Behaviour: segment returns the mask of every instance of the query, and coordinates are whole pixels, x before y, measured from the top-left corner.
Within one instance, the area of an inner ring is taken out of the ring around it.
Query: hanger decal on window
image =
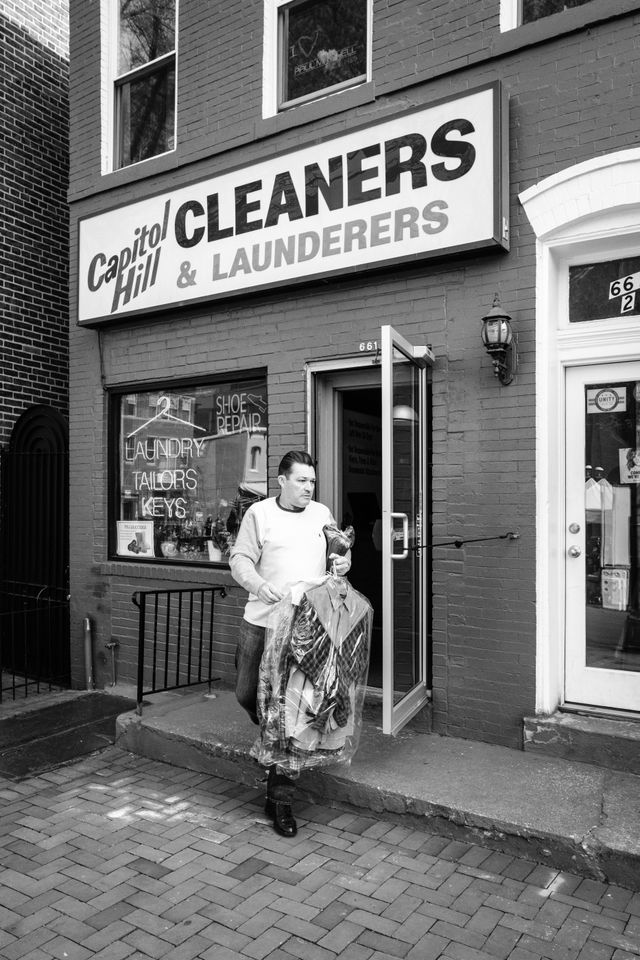
[[[206,428],[202,427],[187,420],[178,417],[170,412],[171,402],[169,396],[163,395],[158,398],[158,407],[162,406],[156,414],[129,434],[127,436],[128,439],[146,428],[152,423],[160,419],[173,421],[199,430],[206,431]]]

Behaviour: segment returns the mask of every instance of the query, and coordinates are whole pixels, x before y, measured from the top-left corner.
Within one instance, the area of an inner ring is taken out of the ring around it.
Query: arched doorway
[[[3,689],[24,687],[25,693],[32,686],[42,683],[65,685],[69,683],[70,665],[68,593],[69,588],[68,487],[68,434],[66,421],[58,412],[44,405],[36,405],[25,411],[15,423],[7,450],[2,450],[2,535],[0,539],[0,560],[3,583],[0,641],[0,656],[3,673]]]

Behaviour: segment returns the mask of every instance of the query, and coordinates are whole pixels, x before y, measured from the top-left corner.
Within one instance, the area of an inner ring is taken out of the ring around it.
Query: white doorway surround
[[[380,327],[379,351],[372,357],[307,363],[308,433],[311,447],[318,459],[318,493],[340,523],[344,517],[365,536],[354,556],[351,579],[361,578],[365,564],[365,583],[380,580],[379,611],[374,611],[371,668],[377,673],[377,633],[379,627],[381,651],[382,732],[394,735],[428,702],[428,562],[426,555],[430,506],[423,497],[428,488],[426,440],[430,415],[427,385],[428,371],[435,359],[427,346],[414,346],[389,325]],[[367,393],[364,407],[357,405],[354,395],[359,391]],[[366,476],[368,471],[376,475],[376,485]],[[361,523],[365,506],[367,523]],[[382,618],[377,627],[377,612]]]
[[[519,198],[536,235],[536,361],[537,605],[536,713],[550,714],[565,702],[565,671],[566,599],[565,566],[567,543],[565,432],[567,413],[565,401],[565,379],[569,368],[618,363],[640,360],[640,324],[638,316],[617,315],[584,323],[569,323],[569,269],[572,265],[640,256],[640,149],[633,148],[586,161],[551,176],[521,193]]]

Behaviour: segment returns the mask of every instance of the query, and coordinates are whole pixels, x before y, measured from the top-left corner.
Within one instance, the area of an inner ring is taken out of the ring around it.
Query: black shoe
[[[272,800],[267,798],[265,806],[265,811],[272,819],[275,831],[281,835],[287,837],[294,837],[297,833],[297,825],[291,809],[291,804],[285,801]]]

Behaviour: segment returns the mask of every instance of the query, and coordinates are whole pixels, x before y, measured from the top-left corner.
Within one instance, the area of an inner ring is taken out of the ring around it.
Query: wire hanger
[[[205,428],[191,422],[175,416],[170,411],[171,402],[169,397],[165,395],[158,399],[158,407],[161,403],[163,406],[156,414],[129,434],[126,439],[128,439],[147,427],[152,423],[164,416],[169,420],[177,422],[199,430],[205,431]]]

